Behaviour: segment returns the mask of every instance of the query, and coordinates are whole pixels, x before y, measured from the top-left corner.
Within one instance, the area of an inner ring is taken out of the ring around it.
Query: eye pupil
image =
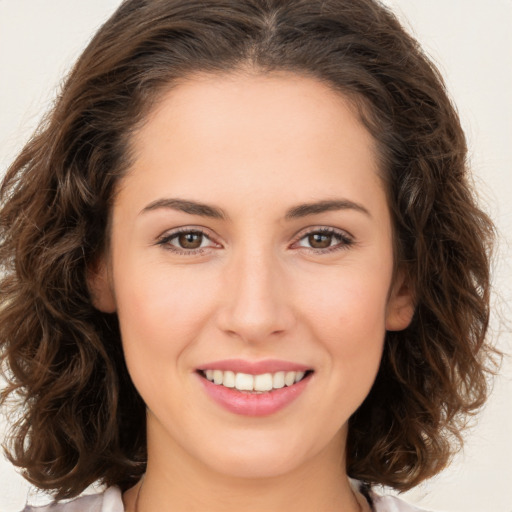
[[[195,249],[200,247],[202,243],[202,237],[203,237],[202,233],[190,232],[180,234],[178,238],[179,244],[182,248],[191,249]]]
[[[318,249],[326,248],[330,247],[332,239],[332,235],[328,234],[317,233],[313,233],[308,236],[308,241],[311,247]]]

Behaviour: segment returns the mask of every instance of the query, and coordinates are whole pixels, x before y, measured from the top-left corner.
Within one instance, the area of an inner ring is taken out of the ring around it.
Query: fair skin
[[[359,511],[366,507],[347,482],[344,462],[348,420],[367,395],[377,374],[386,330],[405,329],[414,311],[408,287],[394,270],[391,219],[372,139],[348,101],[319,81],[291,74],[236,73],[222,76],[198,76],[169,90],[133,138],[134,163],[118,189],[112,215],[110,248],[89,283],[98,309],[118,314],[126,360],[133,382],[147,405],[148,467],[137,505],[138,512],[168,511]],[[255,394],[231,389],[226,393],[227,406],[213,397],[221,387],[206,380],[206,368],[226,360],[228,368],[234,359],[263,365],[255,374],[264,372],[268,361],[308,370],[294,394],[275,410],[271,400],[254,413]],[[123,495],[127,512],[134,511],[138,485]],[[243,398],[242,410],[237,409],[236,393]]]

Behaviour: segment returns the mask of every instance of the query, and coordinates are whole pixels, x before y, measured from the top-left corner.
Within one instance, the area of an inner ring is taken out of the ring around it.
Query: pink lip
[[[262,393],[254,393],[242,392],[235,389],[215,384],[197,372],[197,376],[207,394],[218,404],[230,412],[241,415],[250,416],[266,416],[277,412],[289,405],[303,393],[312,378],[310,373],[300,381],[292,385]],[[267,360],[256,362],[251,362],[237,359],[212,362],[200,367],[200,370],[215,369],[225,371],[241,372],[256,375],[266,373],[274,373],[278,371],[304,371],[311,370],[311,368],[297,363],[275,360]]]
[[[204,370],[212,369],[213,370],[232,371],[236,373],[243,373],[257,375],[267,373],[274,373],[280,371],[304,371],[311,370],[312,368],[304,365],[288,361],[268,359],[269,360],[255,361],[248,361],[240,359],[230,359],[211,362],[201,366],[197,369]]]

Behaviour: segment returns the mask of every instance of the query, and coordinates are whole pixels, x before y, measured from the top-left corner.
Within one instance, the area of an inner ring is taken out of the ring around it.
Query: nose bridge
[[[287,299],[285,277],[281,267],[279,259],[271,247],[249,244],[233,252],[229,266],[225,269],[226,293],[226,305],[221,316],[223,330],[236,335],[248,342],[255,342],[265,340],[271,335],[281,333],[289,329],[293,320],[290,305]]]

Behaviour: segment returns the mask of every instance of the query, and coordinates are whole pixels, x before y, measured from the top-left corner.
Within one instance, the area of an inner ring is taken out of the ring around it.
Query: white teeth
[[[234,388],[235,386],[235,373],[231,371],[228,371],[224,372],[223,380],[222,384],[226,387],[230,388]]]
[[[285,384],[286,386],[290,386],[294,384],[295,382],[296,372],[292,371],[288,372],[287,372],[285,376]]]
[[[208,369],[203,372],[207,379],[217,385],[222,385],[229,388],[235,388],[240,391],[268,392],[274,389],[279,389],[285,386],[291,386],[304,378],[306,372],[300,371],[279,371],[275,373],[268,373],[256,375],[241,373],[236,373],[232,371],[227,371]]]
[[[235,379],[235,388],[241,391],[252,391],[254,388],[254,376],[249,374],[237,373]]]
[[[223,372],[220,370],[214,370],[213,373],[213,382],[216,384],[222,384],[223,382]]]
[[[254,378],[254,391],[270,391],[273,386],[273,381],[272,374],[266,373],[267,374],[257,375]]]
[[[301,371],[297,372],[296,371],[295,381],[294,381],[295,383],[301,381],[305,374],[305,372],[299,372]]]
[[[284,370],[279,372],[275,373],[273,377],[273,388],[278,389],[283,388],[285,385],[285,374]]]

